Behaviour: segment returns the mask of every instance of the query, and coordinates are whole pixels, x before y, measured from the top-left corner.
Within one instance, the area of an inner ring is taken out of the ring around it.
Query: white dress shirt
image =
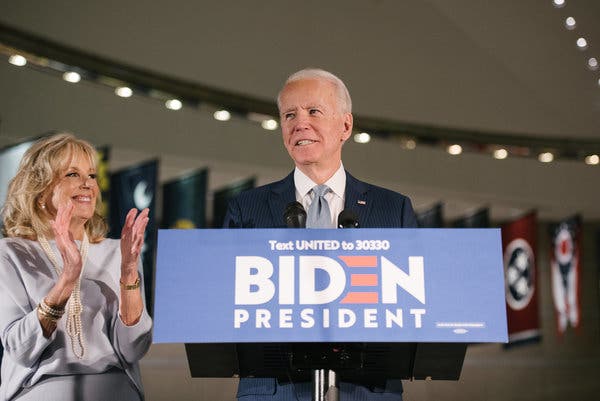
[[[342,162],[340,166],[330,179],[323,183],[331,189],[325,196],[329,206],[331,218],[331,228],[336,228],[338,215],[344,208],[346,177],[345,171]],[[296,167],[294,173],[294,179],[296,196],[296,200],[301,203],[307,212],[314,197],[312,190],[317,184]]]

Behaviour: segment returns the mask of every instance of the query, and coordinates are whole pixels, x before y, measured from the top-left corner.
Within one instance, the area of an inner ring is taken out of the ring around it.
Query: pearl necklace
[[[85,345],[82,328],[81,315],[83,309],[81,301],[80,284],[86,262],[89,246],[89,240],[87,235],[84,231],[84,234],[80,249],[82,264],[81,272],[68,301],[67,310],[67,332],[71,340],[72,349],[77,358],[83,359],[85,352]],[[62,268],[59,264],[55,253],[51,247],[46,237],[39,235],[38,240],[42,248],[51,262],[58,276],[62,273]]]

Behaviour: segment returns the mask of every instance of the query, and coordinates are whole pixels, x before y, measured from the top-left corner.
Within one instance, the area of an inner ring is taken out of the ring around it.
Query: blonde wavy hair
[[[28,149],[21,160],[16,176],[9,183],[6,202],[2,210],[3,224],[3,234],[8,237],[19,237],[36,240],[39,234],[48,237],[53,236],[49,221],[54,217],[40,206],[40,198],[51,190],[63,173],[68,167],[73,155],[79,152],[85,155],[89,158],[91,166],[96,167],[97,163],[97,154],[95,149],[91,144],[68,133],[59,133],[39,140]],[[98,192],[94,214],[85,224],[84,228],[91,242],[97,243],[103,240],[107,232],[107,224],[101,214],[101,198]]]

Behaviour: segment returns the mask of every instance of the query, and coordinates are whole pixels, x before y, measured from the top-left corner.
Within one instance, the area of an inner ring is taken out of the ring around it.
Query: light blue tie
[[[332,228],[331,216],[328,203],[324,196],[331,190],[327,185],[318,185],[312,189],[314,196],[308,210],[306,228]]]

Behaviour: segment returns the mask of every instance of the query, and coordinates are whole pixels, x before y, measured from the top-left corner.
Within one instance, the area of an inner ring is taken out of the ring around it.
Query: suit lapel
[[[361,227],[365,226],[371,209],[371,203],[368,197],[368,186],[363,182],[358,180],[352,176],[346,171],[345,203],[344,208],[353,211],[357,214],[359,223]]]
[[[357,215],[360,226],[365,226],[371,209],[371,203],[368,196],[369,195],[368,186],[363,182],[356,179],[346,171],[346,181],[344,209],[353,210]],[[293,171],[282,180],[273,184],[269,196],[269,206],[273,223],[273,227],[285,227],[283,216],[286,206],[291,202],[296,200]]]
[[[290,202],[294,202],[296,200],[295,191],[295,187],[293,177],[293,172],[282,180],[273,184],[269,196],[269,206],[273,223],[273,227],[285,227],[285,223],[283,217],[284,212],[286,207]]]

